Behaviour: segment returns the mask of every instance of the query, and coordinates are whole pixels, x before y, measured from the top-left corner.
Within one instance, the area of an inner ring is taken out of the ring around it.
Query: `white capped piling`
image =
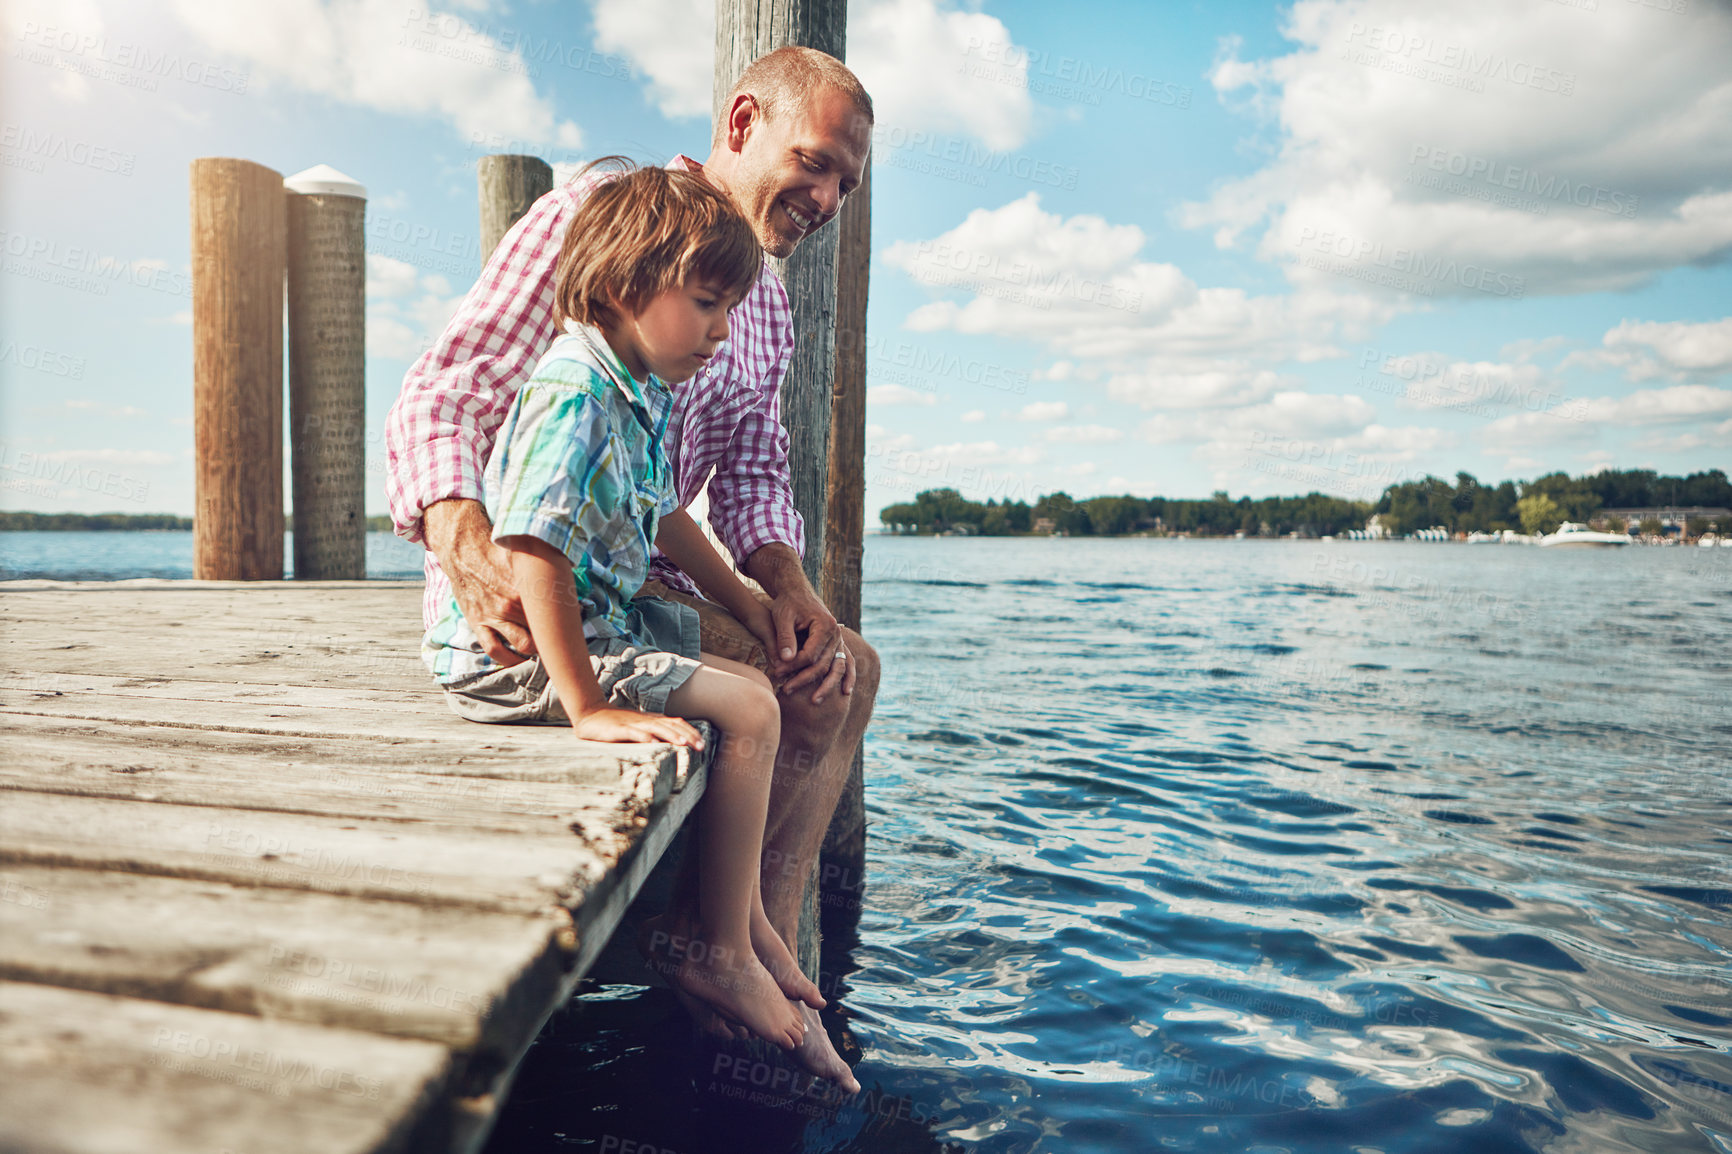
[[[480,209],[480,241],[481,261],[485,262],[506,232],[525,214],[533,203],[553,188],[552,168],[543,160],[535,156],[508,154],[498,154],[482,157],[477,166]]]
[[[298,579],[365,579],[365,187],[328,165],[319,165],[286,178],[288,339],[294,572]]]
[[[283,575],[282,383],[285,247],[284,194],[281,174],[247,160],[202,157],[192,162],[190,178],[194,359],[195,502],[193,573],[200,580],[280,580]]]

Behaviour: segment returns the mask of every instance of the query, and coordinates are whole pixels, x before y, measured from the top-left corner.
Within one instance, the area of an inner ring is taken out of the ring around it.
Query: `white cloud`
[[[936,404],[937,399],[936,394],[918,390],[903,385],[892,384],[868,387],[867,402],[869,406],[913,405],[928,406]]]
[[[1019,420],[1039,422],[1047,422],[1064,419],[1069,416],[1070,409],[1066,402],[1032,402],[1022,407],[1018,414]]]
[[[1117,442],[1123,438],[1123,430],[1099,425],[1079,425],[1077,426],[1056,426],[1045,430],[1044,437],[1049,443],[1062,444],[1097,445]]]
[[[1661,424],[1694,421],[1723,416],[1732,416],[1732,389],[1716,388],[1704,385],[1679,385],[1655,390],[1641,390],[1621,398],[1600,398],[1586,403],[1586,417],[1591,420],[1636,424]]]
[[[61,34],[70,34],[72,43],[96,44],[103,42],[106,26],[95,0],[10,0],[0,6],[0,26],[6,29],[8,41],[25,41],[63,56]],[[93,93],[88,79],[75,68],[58,68],[49,84],[49,89],[55,96],[69,104],[85,104]]]
[[[894,143],[911,131],[954,133],[975,138],[994,150],[1015,148],[1027,139],[1033,111],[1026,80],[1026,54],[1015,48],[1002,21],[948,0],[854,0],[849,6],[847,61],[872,96],[881,139]],[[714,0],[592,0],[598,49],[624,56],[649,79],[649,96],[667,117],[711,117],[716,32]]]
[[[463,299],[463,293],[454,293],[444,276],[423,273],[412,264],[371,252],[366,256],[366,353],[401,360],[414,360],[433,343]]]
[[[650,80],[649,94],[665,117],[711,117],[716,33],[714,0],[593,0],[596,48],[624,56]]]
[[[1224,376],[1240,378],[1234,389],[1267,395],[1274,383],[1257,377],[1249,358],[1314,360],[1343,355],[1336,341],[1361,338],[1400,309],[1360,294],[1320,288],[1279,296],[1253,296],[1239,289],[1199,287],[1174,265],[1138,259],[1146,237],[1136,225],[1114,225],[1091,213],[1066,218],[1042,209],[1039,194],[1033,192],[996,209],[974,209],[958,226],[930,240],[893,242],[882,258],[934,290],[966,292],[970,300],[940,299],[915,309],[905,323],[917,332],[942,330],[1041,341],[1068,359],[1046,370],[1056,380],[1087,371],[1067,361],[1108,363],[1125,377],[1119,388],[1153,404],[1183,376],[1185,386],[1175,392],[1186,406],[1207,402],[1210,396],[1234,391],[1223,386]],[[1145,387],[1134,377],[1156,378]]]
[[[1003,22],[982,12],[962,10],[939,0],[855,0],[849,6],[848,61],[873,98],[878,124],[890,128],[960,133],[980,139],[989,148],[999,150],[1017,147],[1028,137],[1033,107],[1027,91],[1027,54],[1016,49]]]
[[[1663,377],[1675,380],[1710,378],[1732,371],[1732,316],[1718,321],[1696,324],[1681,322],[1642,322],[1624,321],[1603,336],[1603,348],[1581,358],[1622,368],[1629,379],[1639,381]]]
[[[962,423],[967,423],[971,424],[984,422],[987,417],[986,411],[979,409],[975,409],[964,413],[960,419]]]
[[[462,16],[420,7],[408,8],[394,0],[273,0],[265,4],[238,4],[230,0],[170,0],[182,23],[210,49],[245,62],[253,82],[275,83],[386,113],[440,116],[473,140],[501,137],[566,148],[581,147],[582,133],[574,122],[556,118],[551,102],[537,93],[523,57]]]
[[[1206,202],[1187,206],[1180,218],[1191,227],[1211,227],[1224,247],[1252,235],[1268,259],[1317,258],[1328,268],[1288,265],[1294,283],[1343,285],[1376,276],[1431,295],[1529,294],[1629,288],[1668,268],[1723,259],[1732,249],[1732,87],[1724,63],[1732,54],[1732,8],[1694,3],[1683,16],[1632,3],[1602,3],[1590,14],[1486,0],[1417,7],[1403,0],[1299,0],[1284,29],[1295,51],[1270,60],[1240,62],[1232,45],[1211,76],[1221,96],[1266,119],[1275,158],[1250,176],[1221,185]],[[1333,253],[1323,249],[1325,235],[1340,240]]]
[[[1214,484],[1239,491],[1284,492],[1313,489],[1358,499],[1374,499],[1387,485],[1423,474],[1424,458],[1453,446],[1457,438],[1446,430],[1416,426],[1390,427],[1375,423],[1373,407],[1355,395],[1319,395],[1288,390],[1263,403],[1210,413],[1189,412],[1156,414],[1137,431],[1141,439],[1158,444],[1193,444],[1192,458],[1209,467]]]

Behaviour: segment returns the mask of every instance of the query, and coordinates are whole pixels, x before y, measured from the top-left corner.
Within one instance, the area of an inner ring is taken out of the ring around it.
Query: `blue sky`
[[[878,101],[870,322],[868,512],[941,484],[978,496],[1331,492],[1371,500],[1392,480],[1467,469],[1486,481],[1613,466],[1688,472],[1732,461],[1732,72],[1732,4],[1702,0],[1463,0],[1415,9],[1399,0],[1307,0],[1296,5],[854,0],[848,57]],[[325,162],[369,188],[368,510],[384,512],[382,422],[409,363],[441,325],[478,271],[474,161],[491,151],[537,152],[562,171],[609,152],[651,161],[708,151],[710,0],[446,0],[20,0],[6,14],[0,145],[0,509],[190,513],[193,503],[187,165],[198,156],[243,156],[288,174]]]

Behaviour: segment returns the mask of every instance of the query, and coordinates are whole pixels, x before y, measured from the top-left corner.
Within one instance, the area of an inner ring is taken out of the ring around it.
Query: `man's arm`
[[[452,498],[428,506],[424,511],[424,539],[427,547],[437,556],[465,616],[486,654],[501,666],[514,665],[537,652],[524,607],[518,594],[509,551],[491,540],[491,525],[481,501]]]
[[[496,433],[517,389],[555,334],[552,310],[553,276],[566,225],[579,200],[577,191],[562,189],[540,199],[501,240],[476,283],[433,347],[413,365],[386,420],[387,489],[397,534],[428,546],[451,582],[457,601],[489,657],[505,666],[535,651],[504,550],[494,545],[480,497],[482,471]]]
[[[675,508],[661,517],[655,541],[656,547],[697,584],[707,598],[723,607],[765,645],[766,654],[775,648],[775,633],[770,612],[750,591],[716,551],[702,530],[683,508]]]
[[[757,402],[741,419],[710,483],[710,523],[745,572],[768,592],[778,642],[769,650],[770,672],[784,694],[809,689],[816,704],[838,687],[851,694],[855,675],[853,658],[846,651],[841,628],[804,575],[800,560],[805,544],[803,521],[793,502],[788,461],[789,439],[779,417],[779,385],[793,354],[793,333],[784,327],[792,318],[779,282],[767,286],[779,297],[745,306],[765,309],[765,323],[783,328],[775,366],[756,383]]]

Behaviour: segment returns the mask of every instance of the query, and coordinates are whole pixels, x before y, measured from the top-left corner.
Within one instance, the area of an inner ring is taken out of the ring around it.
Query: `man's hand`
[[[696,728],[682,718],[643,713],[635,710],[604,706],[585,713],[573,720],[572,728],[575,736],[585,740],[625,743],[642,743],[663,742],[702,751],[703,742]]]
[[[770,611],[775,637],[774,645],[767,648],[772,679],[778,683],[780,693],[790,694],[812,688],[811,702],[818,704],[839,688],[844,695],[852,693],[855,676],[854,660],[845,647],[842,628],[806,579],[797,555],[787,546],[774,544],[761,547],[748,558],[748,573],[772,595]]]
[[[501,666],[513,666],[536,652],[512,574],[509,551],[491,541],[491,525],[480,502],[451,498],[428,506],[424,512],[424,536],[450,582],[459,606],[486,654]]]

